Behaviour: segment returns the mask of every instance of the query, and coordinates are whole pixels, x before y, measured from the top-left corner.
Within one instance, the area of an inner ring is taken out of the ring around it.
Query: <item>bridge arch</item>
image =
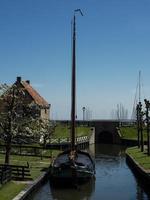
[[[119,127],[119,123],[118,121],[106,120],[96,120],[94,121],[93,122],[93,127],[95,127],[95,143],[109,143],[120,144],[121,142],[120,137],[117,130],[117,127]]]
[[[105,130],[101,131],[98,135],[98,139],[97,143],[105,143],[112,144],[114,142],[113,133],[109,131]]]

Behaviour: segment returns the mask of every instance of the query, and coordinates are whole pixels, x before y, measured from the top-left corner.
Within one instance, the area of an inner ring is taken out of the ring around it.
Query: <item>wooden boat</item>
[[[75,142],[75,121],[76,115],[75,111],[76,99],[75,100],[76,94],[76,57],[75,52],[76,54],[76,17],[75,13],[79,11],[82,15],[83,15],[80,9],[76,10],[75,11],[73,21],[73,34],[72,38],[73,40],[72,45],[73,43],[72,56],[72,92],[71,113],[71,147],[70,149],[59,154],[52,164],[51,173],[51,182],[62,183],[66,182],[71,183],[77,183],[82,182],[93,177],[94,177],[95,171],[95,166],[94,162],[89,153],[83,151],[77,150]]]
[[[82,183],[88,180],[93,177],[94,177],[95,171],[95,165],[89,153],[83,151],[77,150],[67,150],[57,156],[57,157],[54,161],[53,166],[52,164],[51,178],[52,182],[59,183],[70,183],[75,184]]]

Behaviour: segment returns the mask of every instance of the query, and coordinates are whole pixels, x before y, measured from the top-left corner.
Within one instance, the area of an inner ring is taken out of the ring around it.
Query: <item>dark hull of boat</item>
[[[63,179],[57,178],[59,179],[55,178],[52,178],[48,181],[50,181],[50,185],[53,187],[58,188],[78,188],[78,186],[81,186],[91,181],[91,179],[96,180],[93,178],[83,178],[85,179],[80,178],[76,180],[69,178],[68,180],[67,178]]]
[[[83,184],[89,181],[93,178],[94,180],[94,176],[88,177],[80,177],[76,178],[70,177],[57,177],[51,176],[50,179],[50,184],[53,186],[60,186],[65,188],[68,187],[74,187],[74,186]]]
[[[95,176],[95,166],[93,161],[89,154],[85,152],[79,151],[77,153],[77,158],[75,164],[76,165],[72,165],[68,160],[67,161],[69,152],[67,151],[59,155],[58,156],[55,160],[52,166],[51,171],[50,181],[55,184],[74,184],[83,183]]]

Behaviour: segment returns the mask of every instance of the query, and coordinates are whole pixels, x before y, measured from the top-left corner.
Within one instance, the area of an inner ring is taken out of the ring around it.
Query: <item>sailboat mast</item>
[[[74,9],[73,25],[72,45],[72,80],[71,95],[72,99],[71,100],[71,150],[75,150],[75,126],[76,110],[76,106],[75,108],[76,104],[76,18],[75,13],[78,12],[83,16],[83,14],[81,10],[80,9],[76,9],[75,11]]]
[[[76,113],[75,112],[76,108],[75,110],[76,100],[76,19],[74,14],[73,23],[73,36],[72,41],[73,39],[72,44],[73,44],[72,49],[73,47],[72,52],[72,86],[71,90],[72,92],[71,97],[72,95],[71,104],[71,149],[74,150],[75,148],[75,117]]]

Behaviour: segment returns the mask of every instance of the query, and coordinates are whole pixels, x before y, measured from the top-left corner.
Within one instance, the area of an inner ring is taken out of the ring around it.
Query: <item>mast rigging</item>
[[[72,52],[72,80],[71,95],[72,99],[71,100],[71,149],[74,150],[75,150],[75,127],[76,111],[76,107],[75,109],[76,105],[76,17],[75,13],[78,12],[83,16],[83,14],[81,10],[80,9],[76,9],[75,11],[74,9],[73,27],[73,36],[72,41],[73,39],[72,45],[73,43]]]

